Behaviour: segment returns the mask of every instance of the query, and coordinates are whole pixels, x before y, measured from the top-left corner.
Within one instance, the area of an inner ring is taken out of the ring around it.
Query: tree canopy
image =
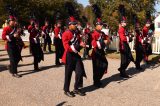
[[[9,14],[8,13],[6,9],[7,4],[8,5],[11,5],[13,9],[15,9],[18,15],[18,18],[21,23],[24,24],[24,25],[29,23],[29,18],[32,12],[34,12],[36,17],[39,21],[41,25],[44,24],[44,21],[47,16],[51,21],[53,24],[55,21],[55,16],[57,12],[59,12],[61,13],[63,17],[61,18],[65,19],[68,18],[68,14],[67,11],[64,6],[66,1],[72,2],[76,9],[77,8],[79,10],[80,14],[83,13],[83,8],[84,8],[82,4],[77,3],[77,1],[75,0],[0,0],[0,25],[2,25],[6,19],[7,19]]]
[[[133,15],[137,15],[139,21],[142,26],[145,23],[146,19],[146,14],[149,10],[152,16],[152,20],[154,20],[154,14],[156,11],[154,7],[156,6],[154,5],[160,1],[156,0],[89,0],[90,4],[96,4],[94,3],[98,4],[102,11],[102,20],[108,23],[108,25],[112,27],[113,31],[114,30],[118,28],[118,25],[120,17],[119,11],[118,9],[119,5],[123,5],[125,6],[126,14],[128,25],[131,28],[133,28],[133,24],[135,24],[133,22],[134,18],[133,20]],[[87,8],[89,8],[88,6]]]
[[[78,11],[80,17],[85,16],[87,17],[89,22],[92,24],[95,18],[95,17],[92,11],[92,4],[96,4],[101,8],[102,14],[102,20],[112,27],[113,31],[114,30],[118,28],[119,19],[120,17],[118,9],[119,5],[125,5],[127,21],[129,23],[129,27],[132,28],[133,26],[133,14],[136,14],[138,18],[141,25],[143,25],[145,21],[145,15],[147,11],[150,11],[152,15],[153,14],[155,13],[155,8],[154,10],[155,4],[159,1],[157,0],[89,0],[90,5],[83,7],[83,5],[78,3],[77,0],[0,0],[0,24],[1,26],[8,17],[8,14],[5,7],[10,4],[16,10],[18,14],[19,20],[23,25],[27,25],[29,22],[29,17],[31,12],[35,12],[36,14],[36,18],[40,21],[40,25],[43,25],[44,23],[45,17],[49,17],[49,18],[53,24],[55,20],[55,15],[58,10],[62,15],[62,20],[64,20],[69,17],[67,16],[69,15],[65,7],[65,2],[67,1],[72,2],[75,7]],[[81,17],[80,20],[81,22]]]

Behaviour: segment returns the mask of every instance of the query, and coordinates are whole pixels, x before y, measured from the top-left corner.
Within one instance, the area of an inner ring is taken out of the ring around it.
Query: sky
[[[160,3],[156,5],[155,8],[157,12],[160,12]]]
[[[85,6],[89,5],[89,4],[88,0],[77,0],[77,1]],[[157,12],[160,12],[160,3],[156,5],[155,8]]]
[[[77,1],[85,6],[89,5],[89,1],[87,0],[77,0]]]

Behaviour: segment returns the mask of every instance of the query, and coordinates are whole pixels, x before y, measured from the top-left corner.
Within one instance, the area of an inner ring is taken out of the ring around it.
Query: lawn
[[[118,52],[110,50],[108,50],[106,54],[106,57],[114,59],[120,59],[120,54]],[[159,62],[160,56],[160,55],[157,55],[153,54],[149,56],[149,60],[152,62],[157,62],[155,63]],[[0,45],[5,45],[4,41],[2,40],[0,40]],[[55,46],[52,45],[51,47],[54,52],[55,50]],[[26,46],[29,46],[29,42],[24,42]],[[135,60],[136,54],[135,53],[132,53]],[[83,48],[80,53],[80,55],[83,55]],[[90,53],[91,55],[91,50]]]

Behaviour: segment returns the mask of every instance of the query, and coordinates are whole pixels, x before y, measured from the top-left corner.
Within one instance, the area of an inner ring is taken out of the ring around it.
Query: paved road
[[[0,45],[0,106],[59,106],[160,106],[160,69],[159,64],[143,65],[143,68],[147,68],[143,72],[136,71],[132,62],[129,66],[129,69],[126,71],[133,77],[127,80],[120,79],[117,69],[119,66],[120,61],[116,59],[108,59],[109,63],[109,70],[108,74],[104,75],[103,80],[103,88],[97,89],[92,86],[92,67],[91,60],[84,61],[86,71],[88,78],[84,80],[84,90],[88,94],[84,97],[77,96],[74,98],[69,98],[64,95],[62,90],[63,86],[64,78],[64,66],[60,67],[55,67],[54,64],[55,54],[45,54],[45,61],[40,64],[41,72],[32,72],[33,66],[33,58],[29,54],[28,49],[23,50],[22,55],[23,53],[23,61],[19,64],[18,71],[24,76],[19,79],[11,77],[11,76],[5,66],[9,63],[8,58],[6,51],[3,51],[3,47]],[[71,89],[72,91],[74,82],[74,73],[72,77]]]

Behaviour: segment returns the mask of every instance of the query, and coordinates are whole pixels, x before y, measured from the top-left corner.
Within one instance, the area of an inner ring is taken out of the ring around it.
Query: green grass
[[[115,51],[107,51],[106,57],[114,59],[120,59],[120,53],[118,53]],[[160,55],[153,54],[149,56],[149,61],[156,63],[159,63]],[[136,59],[136,53],[132,53],[134,59]]]
[[[106,54],[107,59],[108,58],[115,59],[120,59],[120,53],[117,52],[112,50],[108,50]],[[158,63],[160,58],[160,55],[157,55],[153,54],[149,56],[149,59],[150,61]],[[5,42],[2,40],[0,40],[0,45],[5,45]],[[51,48],[54,52],[55,50],[55,46],[53,45],[52,44]],[[83,48],[80,52],[80,55],[84,55],[83,54],[84,49]],[[132,54],[135,60],[136,57],[136,54],[134,53],[132,53]],[[24,42],[26,46],[29,46],[29,42]],[[91,52],[91,49],[89,53],[91,54],[92,50]]]
[[[108,58],[115,59],[120,59],[120,53],[116,51],[112,50],[108,50],[106,54],[107,59]],[[153,54],[149,56],[149,61],[156,63],[159,63],[160,55]],[[136,59],[136,53],[134,52],[132,52],[133,58]],[[81,51],[81,54],[83,54],[83,48]],[[90,55],[92,51],[90,49]]]

